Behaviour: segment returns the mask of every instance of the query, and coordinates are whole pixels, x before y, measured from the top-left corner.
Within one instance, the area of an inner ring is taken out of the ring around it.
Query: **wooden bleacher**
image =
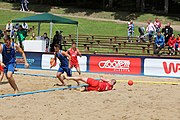
[[[113,36],[92,35],[79,35],[78,38],[78,47],[82,53],[102,54],[111,54],[128,55],[147,56],[158,56],[153,54],[153,47],[154,43],[146,42],[137,42],[137,38],[135,37],[131,38],[132,42],[128,42],[127,39],[127,37]],[[67,35],[69,36],[64,36],[64,38],[63,45],[65,50],[66,50],[71,47],[72,42],[76,42],[76,35]],[[161,50],[159,55],[162,56],[170,56],[167,54],[168,52],[167,46]],[[175,56],[179,57],[180,55],[180,54],[179,54]]]

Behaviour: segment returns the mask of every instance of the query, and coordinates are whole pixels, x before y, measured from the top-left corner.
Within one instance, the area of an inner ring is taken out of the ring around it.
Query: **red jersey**
[[[161,28],[161,22],[159,21],[155,21],[154,24],[155,27],[157,28]]]
[[[180,37],[176,39],[176,43],[178,44],[178,48],[180,48]]]
[[[112,90],[113,86],[109,84],[110,83],[103,81],[101,81],[99,82],[98,91],[103,91]]]
[[[100,81],[90,78],[88,78],[87,83],[89,86],[87,87],[86,88],[87,91],[99,91],[99,92],[103,91],[112,90],[113,86],[109,84],[109,83],[104,81]]]
[[[174,46],[176,42],[176,38],[174,37],[170,37],[170,38],[167,44],[169,44],[167,45],[173,47]]]
[[[4,72],[4,67],[0,65],[0,71],[3,72]]]
[[[79,51],[77,47],[74,51],[72,48],[69,48],[68,51],[68,53],[71,57],[71,62],[75,63],[78,62],[77,57],[79,55]]]

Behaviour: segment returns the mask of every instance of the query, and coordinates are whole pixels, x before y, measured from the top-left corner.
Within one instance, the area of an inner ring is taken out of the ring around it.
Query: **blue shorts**
[[[4,72],[6,75],[9,70],[11,72],[14,73],[15,65],[15,63],[9,63],[11,64],[7,64],[4,68]]]
[[[71,77],[72,76],[72,72],[70,68],[66,67],[59,67],[58,72],[64,73],[65,71],[67,74],[67,76]]]

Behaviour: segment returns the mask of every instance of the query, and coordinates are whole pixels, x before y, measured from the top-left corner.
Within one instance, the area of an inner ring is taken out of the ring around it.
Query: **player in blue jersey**
[[[17,93],[18,92],[18,88],[13,77],[13,75],[15,67],[16,55],[15,56],[16,52],[16,51],[22,54],[23,60],[24,58],[25,66],[28,67],[29,67],[29,63],[28,65],[25,54],[23,51],[16,43],[12,42],[11,43],[10,36],[5,36],[4,41],[4,45],[3,43],[0,47],[0,53],[2,53],[2,62],[0,62],[0,63],[4,68],[4,72],[8,80],[8,81],[13,89],[14,89],[14,93]]]
[[[57,58],[58,58],[60,62],[60,66],[56,75],[56,77],[60,80],[61,84],[55,84],[59,86],[64,86],[66,85],[63,80],[65,78],[61,75],[65,72],[67,73],[67,76],[72,76],[72,73],[70,67],[70,62],[69,62],[71,59],[70,55],[68,54],[64,51],[60,50],[60,46],[57,44],[55,44],[54,49],[55,50],[54,55],[54,61],[50,67],[50,68],[54,67],[55,63],[56,65]]]

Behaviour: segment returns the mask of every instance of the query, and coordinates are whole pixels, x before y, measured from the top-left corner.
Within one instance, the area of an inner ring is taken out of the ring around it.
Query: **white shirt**
[[[28,24],[26,23],[24,24],[23,22],[22,27],[24,29],[28,29]]]
[[[147,32],[154,31],[156,30],[153,23],[151,23],[147,26],[146,30]]]
[[[9,25],[9,22],[6,26],[6,30],[12,30],[13,28],[13,24],[11,22]]]

